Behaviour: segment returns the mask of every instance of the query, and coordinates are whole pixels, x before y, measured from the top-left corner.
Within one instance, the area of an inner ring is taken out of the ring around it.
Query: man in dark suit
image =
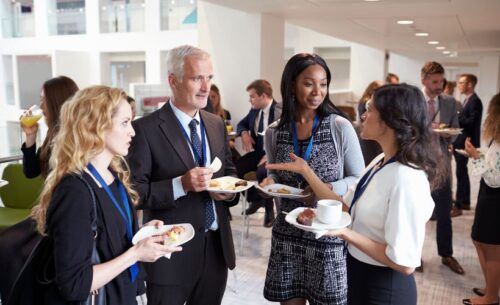
[[[463,128],[462,134],[459,135],[454,143],[454,148],[464,149],[464,145],[466,138],[470,138],[472,144],[476,147],[480,147],[480,137],[481,123],[483,108],[482,102],[475,92],[475,87],[477,83],[477,77],[472,74],[462,74],[459,79],[458,84],[459,91],[466,96],[463,104],[463,108],[458,117],[460,127]],[[459,210],[455,210],[455,216],[462,214],[462,210],[470,210],[470,184],[467,166],[468,158],[455,152],[454,155],[456,162],[456,171],[457,185],[455,207]]]
[[[423,86],[423,91],[428,107],[428,116],[432,129],[438,128],[439,125],[444,124],[448,127],[455,128],[459,127],[456,107],[456,103],[453,97],[442,95],[444,80],[444,68],[438,62],[428,62],[423,67],[421,71],[421,79]],[[438,253],[442,258],[442,263],[455,272],[462,275],[465,273],[463,269],[458,262],[453,256],[452,235],[452,223],[450,214],[452,207],[452,200],[451,179],[448,179],[440,188],[433,191],[432,196],[435,203],[435,213],[437,222],[436,231],[436,237]],[[440,132],[436,138],[447,166],[445,176],[449,177],[451,172],[451,156],[448,148],[455,138],[455,136]]]
[[[241,179],[247,172],[256,171],[257,179],[260,183],[267,175],[267,171],[265,167],[266,161],[263,144],[264,132],[268,125],[280,118],[282,107],[281,103],[277,103],[273,98],[271,84],[265,80],[260,79],[254,81],[248,85],[246,89],[249,95],[250,101],[252,107],[248,114],[237,124],[237,134],[241,137],[243,148],[247,153],[240,158],[236,163],[237,173]],[[274,220],[273,198],[262,198],[258,195],[256,190],[253,188],[249,190],[248,197],[250,204],[249,208],[244,212],[248,215],[255,213],[261,206],[265,206],[264,227],[272,227]]]
[[[167,60],[168,80],[172,93],[170,100],[160,109],[145,117],[133,122],[136,135],[133,140],[129,155],[130,166],[134,185],[140,196],[140,208],[144,210],[144,221],[155,219],[163,220],[165,224],[191,223],[195,230],[194,238],[183,246],[183,252],[174,254],[170,259],[162,258],[154,263],[146,264],[147,278],[147,296],[149,305],[207,305],[220,304],[226,287],[228,269],[235,268],[235,253],[226,205],[236,204],[238,197],[228,193],[210,193],[206,191],[211,178],[236,174],[231,158],[225,124],[219,117],[202,110],[206,105],[213,73],[212,63],[207,52],[191,46],[180,46],[169,51]],[[222,161],[222,168],[215,174],[207,167],[216,156]]]

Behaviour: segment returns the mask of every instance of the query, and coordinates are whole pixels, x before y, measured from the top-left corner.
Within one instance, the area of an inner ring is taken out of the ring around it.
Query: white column
[[[160,0],[145,0],[145,31],[148,32],[156,32],[160,31],[161,26],[160,21]]]
[[[86,34],[89,35],[94,35],[99,34],[100,30],[99,28],[100,26],[100,17],[99,15],[100,11],[99,0],[89,0],[85,2],[86,25]]]
[[[168,80],[164,79],[161,79],[161,58],[159,49],[148,49],[145,54],[146,60],[146,82],[149,84],[159,84]]]
[[[56,14],[55,9],[56,8],[55,4],[55,0],[39,0],[33,1],[34,9],[35,31],[35,37],[44,37],[49,35],[49,25],[48,27],[49,14]]]
[[[281,77],[284,66],[284,56],[285,24],[283,18],[265,14],[261,15],[261,31],[260,44],[261,48],[260,53],[260,70],[261,68],[260,78],[268,80],[271,84],[273,88],[273,96],[279,101],[281,101],[280,88]]]

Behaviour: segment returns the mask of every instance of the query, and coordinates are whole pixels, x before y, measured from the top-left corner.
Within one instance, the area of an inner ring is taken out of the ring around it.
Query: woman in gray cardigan
[[[313,54],[297,54],[289,60],[283,73],[281,84],[281,92],[283,99],[283,110],[279,123],[266,130],[265,148],[269,163],[277,163],[290,162],[290,153],[294,153],[304,158],[317,175],[333,190],[341,195],[346,193],[349,186],[358,179],[364,167],[364,163],[358,139],[352,125],[331,102],[328,95],[328,89],[331,79],[330,71],[322,58]],[[277,218],[272,230],[272,245],[264,291],[265,298],[285,305],[304,304],[341,304],[347,304],[347,285],[344,241],[336,237],[323,237],[316,239],[313,233],[300,230],[285,222],[284,215],[280,214]],[[279,182],[293,187],[306,188],[308,184],[301,176],[291,172],[277,171],[269,171],[268,176],[261,184],[263,186]],[[305,206],[315,207],[316,201],[313,195],[301,201],[286,199],[281,200],[281,209],[286,212]]]

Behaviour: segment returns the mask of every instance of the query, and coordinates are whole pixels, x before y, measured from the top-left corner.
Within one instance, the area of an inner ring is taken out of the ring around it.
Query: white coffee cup
[[[323,199],[318,201],[317,208],[317,217],[320,222],[327,224],[333,224],[337,223],[341,220],[342,212],[342,203],[336,200],[327,199]]]

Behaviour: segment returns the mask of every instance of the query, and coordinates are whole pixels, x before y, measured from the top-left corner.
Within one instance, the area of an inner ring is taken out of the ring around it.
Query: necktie
[[[263,110],[260,110],[259,115],[260,118],[257,131],[258,134],[263,132],[264,130],[264,115]]]
[[[430,99],[428,102],[428,117],[430,122],[434,121],[434,119],[436,111],[435,107],[435,103],[434,99]]]
[[[198,135],[197,130],[198,120],[194,119],[189,123],[190,131],[190,135],[192,147],[194,151],[195,158],[198,166],[202,167],[206,165],[201,163],[203,163],[203,158],[202,153],[203,155],[202,145],[200,139]],[[208,199],[205,205],[205,229],[209,229],[215,220],[215,217],[212,199]]]

